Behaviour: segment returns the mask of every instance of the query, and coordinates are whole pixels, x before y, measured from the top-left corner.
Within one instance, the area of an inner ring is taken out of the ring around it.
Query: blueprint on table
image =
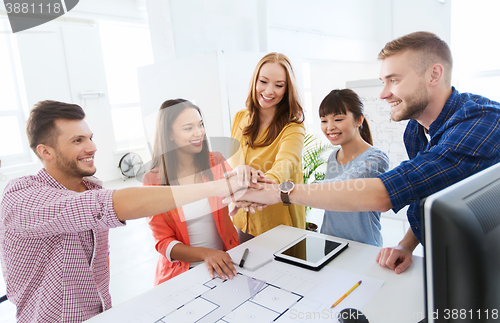
[[[171,312],[164,316],[156,322],[243,322],[271,322],[275,320],[301,299],[303,296],[280,288],[267,283],[242,274],[239,274],[232,279],[224,281],[218,278],[206,282],[203,285],[205,289],[200,295],[177,308],[171,308]],[[170,303],[175,306],[175,302]]]
[[[186,273],[184,278],[191,277],[182,281],[183,287],[164,289],[155,293],[154,305],[144,306],[142,312],[133,311],[134,315],[128,317],[124,322],[135,323],[198,322],[240,323],[249,322],[275,322],[279,323],[292,322],[307,322],[322,321],[326,318],[334,318],[336,313],[346,307],[362,308],[374,295],[383,284],[383,281],[333,268],[324,267],[320,273],[274,261],[253,272],[243,270],[234,279],[223,281],[219,278],[211,279],[204,272],[205,268],[196,268]],[[364,282],[335,309],[330,309],[332,303],[347,291],[360,278]],[[181,284],[180,278],[176,283]],[[149,304],[153,298],[149,297]]]

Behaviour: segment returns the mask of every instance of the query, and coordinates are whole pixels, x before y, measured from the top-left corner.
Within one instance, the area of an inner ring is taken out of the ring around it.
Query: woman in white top
[[[231,258],[225,251],[239,245],[238,235],[228,214],[228,207],[222,204],[222,198],[210,197],[149,218],[149,224],[155,239],[155,248],[160,254],[155,276],[155,286],[187,270],[191,267],[204,261],[212,278],[215,271],[222,279],[231,278],[236,274]],[[200,109],[189,101],[181,99],[165,101],[161,106],[158,117],[155,137],[153,158],[150,170],[144,177],[144,185],[185,185],[221,179],[231,168],[220,153],[209,151]],[[251,169],[247,166],[241,166],[241,174],[245,174],[247,179],[256,180],[262,173]]]

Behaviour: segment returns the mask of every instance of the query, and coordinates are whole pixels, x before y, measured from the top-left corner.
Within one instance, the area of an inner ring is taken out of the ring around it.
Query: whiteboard
[[[346,87],[351,89],[359,95],[364,105],[365,115],[368,121],[371,130],[373,141],[373,145],[386,153],[390,160],[390,170],[398,165],[403,161],[408,159],[403,140],[404,131],[408,122],[407,120],[398,122],[394,121],[390,118],[390,108],[388,103],[378,97],[383,89],[383,85],[379,79],[371,79],[369,80],[352,81],[346,83]]]

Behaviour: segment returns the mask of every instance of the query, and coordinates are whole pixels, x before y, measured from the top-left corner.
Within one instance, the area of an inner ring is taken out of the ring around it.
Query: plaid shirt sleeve
[[[494,164],[500,160],[500,114],[498,108],[485,106],[477,106],[469,109],[462,109],[450,118],[446,123],[437,133],[433,135],[428,149],[420,152],[412,159],[404,162],[392,170],[379,176],[389,193],[394,211],[398,211],[406,205],[417,202],[422,199]]]
[[[99,185],[84,179],[87,191],[79,193],[68,190],[43,169],[36,175],[23,177],[11,181],[4,191],[0,211],[0,256],[9,300],[16,305],[18,322],[38,322],[42,323],[63,322],[81,322],[111,307],[111,296],[109,292],[109,269],[107,264],[108,250],[108,228],[124,225],[116,216],[112,203],[113,190],[105,190]]]
[[[10,232],[26,237],[45,237],[60,233],[80,232],[92,229],[114,227],[124,225],[118,219],[113,208],[112,199],[113,190],[88,190],[82,193],[59,189],[34,180],[29,177],[25,177],[9,183],[4,192],[2,206],[3,223]]]

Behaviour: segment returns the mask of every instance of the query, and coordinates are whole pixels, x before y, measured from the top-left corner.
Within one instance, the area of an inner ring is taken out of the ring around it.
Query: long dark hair
[[[266,55],[260,60],[255,69],[250,84],[249,93],[246,102],[246,106],[249,111],[249,125],[243,129],[243,135],[247,137],[247,145],[252,148],[259,147],[268,146],[275,140],[286,124],[292,122],[302,124],[304,120],[304,113],[300,102],[300,98],[298,94],[295,77],[292,66],[288,58],[283,54],[273,52]],[[286,75],[286,90],[282,99],[278,104],[274,117],[268,128],[267,133],[263,141],[257,143],[256,141],[259,131],[260,126],[259,113],[259,97],[256,91],[256,86],[262,66],[267,63],[278,63],[285,69]]]
[[[176,149],[178,149],[171,138],[172,125],[183,110],[190,108],[196,109],[201,116],[201,109],[189,101],[184,99],[173,99],[163,102],[158,113],[154,143],[153,156],[151,164],[151,170],[158,168],[160,175],[162,185],[178,185],[178,179],[177,175],[178,163]],[[197,171],[210,180],[213,180],[213,175],[211,171],[211,162],[209,149],[206,134],[202,141],[202,151],[195,156],[195,166]]]
[[[352,89],[335,89],[328,94],[323,100],[320,105],[319,112],[320,117],[325,117],[331,114],[337,115],[340,114],[346,114],[348,110],[352,113],[355,120],[359,120],[360,116],[364,116],[364,106],[359,97]],[[359,129],[362,139],[373,146],[373,142],[370,129],[366,117],[365,117],[362,124]]]

